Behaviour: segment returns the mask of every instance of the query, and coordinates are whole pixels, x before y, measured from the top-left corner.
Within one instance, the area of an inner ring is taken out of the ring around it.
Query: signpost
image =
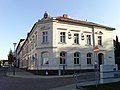
[[[98,53],[99,51],[99,50],[98,46],[95,46],[93,50],[95,52],[93,53]]]
[[[60,56],[61,60],[62,58],[63,70],[63,77],[65,73],[65,65],[64,61],[65,57],[64,56]]]
[[[95,58],[94,68],[96,73],[96,86],[97,88],[99,78],[99,74],[98,69],[99,68],[98,65],[97,54],[99,51],[99,50],[98,46],[95,46],[93,50],[96,57],[97,58],[93,57]]]

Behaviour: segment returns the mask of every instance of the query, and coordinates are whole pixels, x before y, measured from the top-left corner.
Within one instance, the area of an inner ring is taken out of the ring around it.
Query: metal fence
[[[80,73],[76,73],[74,74],[74,78],[76,82],[76,88],[81,87],[79,86],[92,85],[96,85],[96,88],[98,84],[109,83],[116,82],[120,81],[120,71],[110,71],[102,72],[96,71],[94,72],[90,72]]]

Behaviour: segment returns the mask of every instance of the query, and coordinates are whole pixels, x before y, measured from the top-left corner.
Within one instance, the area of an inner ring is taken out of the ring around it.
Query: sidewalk
[[[13,71],[9,71],[7,72],[7,76],[14,77],[27,78],[45,78],[43,79],[52,78],[59,78],[62,77],[60,78],[65,77],[73,77],[73,75],[69,75],[59,76],[45,76],[35,75],[29,72],[27,72],[23,70],[16,68],[15,73],[15,75],[13,75]],[[65,86],[59,87],[52,89],[49,90],[76,90],[76,84],[69,84],[71,85],[67,85]],[[79,84],[81,85],[79,86],[93,85],[95,85],[95,82],[84,82]],[[84,89],[78,89],[81,90],[86,90]]]
[[[76,88],[76,84],[72,84],[61,87],[53,88],[55,89],[49,89],[51,90],[87,90],[87,89],[80,87],[82,86],[95,85],[95,82],[91,81],[89,82],[85,82],[78,84],[81,86],[77,89]]]
[[[67,75],[61,76],[63,75],[59,76],[58,75],[54,76],[48,76],[42,75],[44,76],[40,75],[35,75],[31,73],[24,70],[23,70],[16,68],[15,71],[15,75],[13,75],[13,71],[9,71],[7,72],[7,76],[15,77],[28,78],[54,78],[67,77],[73,77],[73,75]]]

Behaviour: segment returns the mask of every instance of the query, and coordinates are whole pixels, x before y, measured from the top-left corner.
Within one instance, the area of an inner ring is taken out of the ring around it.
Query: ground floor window
[[[79,52],[75,52],[74,55],[74,64],[79,64],[80,62],[80,53]]]
[[[60,64],[65,64],[66,62],[66,52],[61,52],[60,55]]]
[[[91,64],[92,57],[92,53],[87,53],[87,64]]]
[[[45,65],[49,64],[49,53],[47,52],[42,52],[42,65]]]

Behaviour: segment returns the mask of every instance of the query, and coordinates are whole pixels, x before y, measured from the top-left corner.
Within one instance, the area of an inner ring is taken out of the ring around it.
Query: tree
[[[115,47],[115,57],[116,57],[120,56],[120,43],[118,39],[118,36],[116,36]]]
[[[9,51],[8,60],[8,64],[12,65],[14,61],[14,58],[12,50]]]
[[[116,37],[116,41],[114,41],[115,51],[115,63],[118,64],[118,69],[120,69],[120,43],[117,35]]]

